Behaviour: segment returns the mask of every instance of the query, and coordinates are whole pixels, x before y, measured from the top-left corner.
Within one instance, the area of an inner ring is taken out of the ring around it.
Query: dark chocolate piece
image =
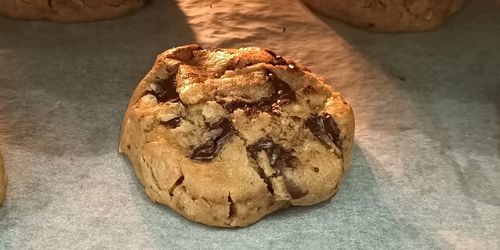
[[[169,102],[167,101],[175,102],[179,100],[179,96],[177,92],[176,91],[176,74],[172,74],[169,78],[160,80],[155,83],[155,89],[153,90],[149,90],[144,93],[144,95],[151,94],[155,96],[158,102]]]
[[[268,49],[264,49],[266,52],[270,54],[273,58],[273,62],[271,64],[275,66],[282,65],[288,65],[288,64],[287,60],[280,56],[279,56],[274,52]]]
[[[263,180],[266,183],[268,191],[272,194],[274,194],[274,191],[270,177],[266,176],[263,169],[261,168],[259,168],[258,173],[259,175]]]
[[[168,121],[161,121],[160,124],[166,126],[170,128],[176,128],[180,125],[181,119],[180,117],[176,117],[178,118],[174,118]]]
[[[257,111],[253,108],[246,108],[245,107],[244,112],[245,115],[250,117],[256,115],[257,113]]]
[[[274,143],[271,138],[263,138],[255,143],[247,147],[247,150],[250,154],[252,158],[257,159],[258,152],[262,151],[266,152],[270,164],[274,169],[282,170],[286,167],[290,168],[294,168],[294,162],[297,158],[292,154],[294,150],[287,150],[278,144]]]
[[[172,196],[173,196],[173,191],[174,193],[175,188],[179,187],[183,182],[184,180],[184,176],[180,176],[176,181],[172,187],[170,187],[168,191],[169,191],[169,195]]]
[[[232,199],[230,195],[228,197],[229,208],[229,212],[228,217],[230,219],[237,215],[236,206],[236,205],[234,201]]]
[[[337,125],[333,119],[329,114],[325,113],[319,116],[314,115],[306,120],[305,124],[313,134],[316,137],[328,148],[332,148],[335,144],[340,150],[341,148],[340,141],[339,137],[340,131]]]
[[[286,188],[292,199],[297,199],[302,197],[306,195],[307,193],[303,191],[301,187],[296,184],[290,179],[282,175],[283,169],[286,168],[294,168],[294,165],[297,158],[292,154],[294,150],[288,150],[277,144],[270,138],[263,138],[255,143],[247,147],[247,151],[249,152],[251,157],[257,161],[259,151],[264,151],[268,157],[270,165],[278,171],[271,176],[266,176],[262,168],[259,168],[258,174],[265,182],[270,193],[273,194],[274,190],[272,185],[271,178],[275,178],[279,176],[283,176]]]
[[[299,186],[289,178],[284,178],[284,181],[287,191],[290,195],[292,199],[297,199],[302,197],[306,195],[307,193],[308,192],[304,192],[300,186]]]
[[[273,51],[268,49],[264,49],[264,51],[265,51],[271,55],[271,56],[275,58],[276,56],[277,58],[277,54]]]
[[[272,64],[275,66],[284,65],[288,65],[288,64],[287,60],[280,56],[276,56],[273,61]]]
[[[225,118],[210,126],[209,127],[210,130],[218,130],[218,134],[214,138],[209,140],[203,144],[193,149],[190,158],[196,160],[205,161],[209,161],[213,159],[218,153],[221,149],[223,145],[234,133],[234,129],[230,120]]]
[[[273,95],[263,98],[260,100],[252,103],[240,101],[237,101],[223,104],[224,107],[231,112],[237,109],[248,108],[252,108],[256,110],[260,110],[266,112],[271,112],[276,109],[280,106],[289,103],[289,101],[296,101],[296,97],[295,92],[288,84],[277,77],[271,71],[266,72],[266,77],[267,81],[271,83],[274,89]]]

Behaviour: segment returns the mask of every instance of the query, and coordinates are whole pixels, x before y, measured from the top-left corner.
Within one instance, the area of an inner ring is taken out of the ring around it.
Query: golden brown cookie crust
[[[271,51],[258,48],[204,50],[197,45],[189,45],[168,50],[159,55],[152,69],[139,84],[133,94],[123,121],[120,142],[120,151],[128,156],[148,196],[156,202],[167,205],[188,219],[209,225],[225,227],[246,226],[259,220],[269,213],[293,205],[312,205],[332,197],[337,191],[350,165],[354,132],[354,118],[352,110],[342,97],[322,80],[301,66],[277,56]]]
[[[333,0],[303,0],[304,3],[313,9],[337,19],[347,22],[355,26],[372,31],[381,32],[415,32],[432,30],[444,24],[449,17],[461,8],[465,0],[385,0],[369,0],[355,1]]]
[[[28,0],[0,0],[0,14],[17,19],[36,19],[49,20],[61,22],[77,22],[94,21],[114,18],[125,15],[141,7],[145,4],[146,0]]]

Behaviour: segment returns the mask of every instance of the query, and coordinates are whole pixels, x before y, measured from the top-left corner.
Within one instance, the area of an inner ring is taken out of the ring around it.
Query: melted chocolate
[[[289,70],[297,71],[297,73],[301,69],[305,71],[311,72],[310,69],[307,68],[303,66],[299,67],[295,62],[287,60],[280,56],[279,56],[271,50],[265,49],[266,52],[270,54],[274,58],[271,64],[275,66],[287,66]]]
[[[167,102],[169,101],[174,102],[179,100],[179,96],[177,92],[176,91],[176,74],[174,74],[167,79],[163,79],[155,83],[155,89],[153,90],[149,90],[144,93],[144,95],[151,94],[155,96],[158,102]]]
[[[285,184],[287,191],[291,197],[293,199],[297,199],[302,197],[306,195],[307,193],[308,192],[304,192],[300,186],[299,186],[289,178],[285,178]]]
[[[277,56],[277,54],[273,51],[268,49],[264,49],[264,51],[265,51],[271,55],[272,57],[276,58]]]
[[[328,148],[332,148],[335,144],[339,149],[341,148],[339,136],[340,135],[340,131],[337,125],[333,119],[329,114],[325,113],[319,116],[315,115],[309,118],[305,122],[305,124],[313,134],[316,137]]]
[[[240,101],[237,101],[224,104],[224,107],[231,112],[233,112],[237,109],[247,108],[251,108],[255,110],[260,110],[266,112],[271,112],[275,109],[282,105],[286,104],[290,101],[296,101],[295,91],[285,82],[280,79],[271,72],[266,72],[266,77],[267,81],[271,83],[274,89],[273,95],[263,98],[262,99],[252,103]]]
[[[275,66],[282,65],[289,65],[287,61],[287,60],[280,56],[279,56],[274,52],[270,50],[266,49],[265,50],[266,52],[270,54],[273,58],[273,60],[271,64]]]
[[[271,138],[263,138],[255,143],[247,147],[247,150],[250,154],[253,159],[257,160],[259,151],[264,151],[268,158],[270,165],[278,171],[271,176],[266,176],[261,167],[258,173],[263,180],[265,182],[270,193],[273,194],[274,190],[272,184],[271,178],[275,178],[282,175],[283,168],[295,168],[294,164],[297,158],[292,154],[294,150],[287,150],[278,144],[274,143]],[[303,191],[301,187],[296,184],[290,179],[283,176],[283,177],[287,191],[292,199],[297,199],[302,197],[306,195],[307,193]]]
[[[263,138],[255,143],[247,147],[247,150],[250,154],[252,158],[257,159],[257,156],[260,151],[264,151],[267,155],[270,165],[274,168],[280,170],[284,169],[286,167],[290,168],[294,168],[294,162],[297,158],[292,154],[294,150],[287,150],[278,144],[274,143],[271,138]]]
[[[205,161],[209,161],[213,159],[218,153],[221,149],[223,145],[234,133],[234,129],[230,120],[225,118],[212,125],[208,126],[210,130],[219,130],[218,134],[214,138],[195,148],[192,151],[190,158],[196,160]]]
[[[284,65],[288,65],[288,64],[287,60],[280,56],[276,56],[273,61],[272,64],[275,66]]]
[[[245,107],[244,112],[245,115],[250,117],[256,115],[257,113],[257,111],[253,108],[246,108]]]
[[[259,175],[263,180],[266,183],[268,191],[272,194],[274,193],[274,191],[270,177],[266,176],[263,169],[259,168],[258,175],[259,173]]]
[[[170,128],[175,128],[179,126],[181,121],[181,118],[179,117],[175,118],[174,118],[168,121],[161,121],[160,124],[166,126]]]

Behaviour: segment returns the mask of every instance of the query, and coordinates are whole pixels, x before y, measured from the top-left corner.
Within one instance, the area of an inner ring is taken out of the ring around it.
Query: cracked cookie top
[[[342,177],[349,166],[354,126],[354,120],[351,109],[341,96],[306,68],[282,57],[269,50],[252,47],[246,48],[205,50],[197,45],[188,45],[168,50],[159,55],[153,68],[137,87],[131,99],[122,130],[121,150],[128,154],[155,147],[168,153],[168,167],[178,168],[182,175],[171,182],[166,188],[172,191],[178,185],[188,186],[188,193],[208,199],[236,202],[247,199],[257,192],[264,192],[276,201],[289,201],[297,205],[313,204],[330,197],[337,188]],[[224,199],[220,198],[220,193],[225,193]],[[125,135],[131,131],[135,131],[133,135]]]

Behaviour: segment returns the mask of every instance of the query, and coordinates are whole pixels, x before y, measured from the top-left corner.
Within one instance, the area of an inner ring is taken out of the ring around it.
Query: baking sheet
[[[74,24],[16,21],[0,17],[0,147],[5,158],[9,182],[7,199],[0,211],[0,249],[96,249],[253,248],[314,248],[321,249],[354,248],[402,249],[431,248],[500,249],[500,54],[500,4],[491,0],[472,0],[441,30],[427,33],[393,35],[367,33],[311,12],[299,2],[284,0],[215,1],[185,0],[177,2],[158,0],[142,10],[124,18],[96,23]],[[242,229],[221,229],[208,227],[185,220],[167,208],[152,203],[143,192],[128,161],[117,153],[119,126],[132,90],[149,69],[158,53],[168,48],[195,41],[206,47],[224,47],[255,46],[267,47],[306,65],[342,92],[354,108],[356,119],[356,136],[352,168],[335,199],[310,207],[289,209],[272,215],[252,226]]]

